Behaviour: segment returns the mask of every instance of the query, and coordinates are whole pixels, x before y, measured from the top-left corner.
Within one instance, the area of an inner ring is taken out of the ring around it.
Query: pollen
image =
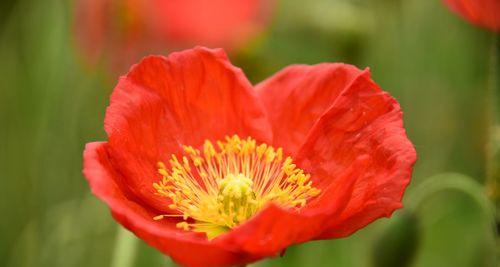
[[[284,157],[282,149],[273,147],[266,144],[259,144],[251,138],[242,139],[236,135],[214,143],[206,140],[201,148],[197,149],[190,146],[183,146],[183,157],[172,155],[169,161],[169,169],[164,162],[158,162],[158,172],[161,177],[159,181],[153,184],[156,194],[169,200],[168,208],[178,212],[174,214],[163,214],[155,216],[153,220],[161,220],[166,217],[178,217],[182,219],[176,226],[186,231],[205,232],[209,240],[245,222],[271,202],[287,209],[299,210],[311,199],[319,195],[321,191],[313,186],[309,175],[295,165],[291,157]]]

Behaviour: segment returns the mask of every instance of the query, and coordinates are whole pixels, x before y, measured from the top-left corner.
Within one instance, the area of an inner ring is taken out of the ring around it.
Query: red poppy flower
[[[278,255],[290,245],[316,239],[346,237],[380,217],[387,217],[402,206],[401,199],[411,175],[416,153],[403,128],[402,115],[399,104],[371,80],[369,71],[344,64],[295,65],[287,68],[253,88],[240,69],[233,67],[222,50],[196,48],[164,56],[149,56],[136,65],[118,82],[106,112],[105,127],[109,141],[88,143],[84,152],[84,173],[94,194],[108,204],[115,219],[146,242],[185,266],[224,266],[249,263],[265,257]]]
[[[101,60],[105,61],[113,72],[120,72],[123,68],[140,59],[143,55],[155,52],[172,50],[181,47],[190,47],[194,45],[221,46],[230,49],[237,49],[262,30],[268,19],[275,1],[262,0],[118,0],[78,0],[75,5],[75,34],[77,45],[84,53],[87,59],[94,64]]]
[[[467,20],[471,23],[483,27],[488,28],[494,31],[500,31],[500,0],[444,0],[445,3],[455,12]]]

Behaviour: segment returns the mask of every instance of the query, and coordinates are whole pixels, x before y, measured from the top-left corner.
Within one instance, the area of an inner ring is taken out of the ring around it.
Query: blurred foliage
[[[116,225],[105,206],[89,194],[89,189],[81,174],[81,156],[85,142],[105,139],[103,120],[105,108],[116,77],[110,77],[100,70],[84,66],[72,42],[72,2],[60,0],[2,1],[0,8],[0,55],[3,61],[0,67],[0,190],[0,266],[108,266],[128,253],[134,253],[132,266],[173,266],[171,261],[129,234],[117,234]],[[451,170],[474,177],[477,183],[483,183],[485,175],[485,151],[488,129],[487,98],[490,34],[469,25],[449,12],[439,1],[404,0],[316,0],[312,1],[282,0],[268,30],[247,47],[230,55],[233,62],[244,70],[252,82],[257,83],[287,65],[296,63],[343,62],[371,68],[374,80],[398,99],[404,109],[406,126],[419,154],[410,193],[432,175]],[[290,247],[284,257],[259,262],[252,266],[357,266],[495,266],[491,253],[493,232],[484,216],[484,208],[459,191],[447,191],[427,197],[413,214],[401,213],[392,220],[380,220],[348,238],[328,241],[317,241]],[[116,246],[117,241],[126,240],[134,246]]]
[[[393,219],[393,221],[386,231],[384,231],[374,244],[372,256],[373,262],[375,267],[403,267],[410,266],[415,257],[418,248],[420,235],[419,222],[417,217],[411,213],[405,211],[400,214],[400,216]]]
[[[484,187],[469,177],[459,174],[447,173],[433,176],[416,186],[406,197],[406,212],[411,214],[418,219],[419,244],[417,257],[413,266],[495,266],[496,262],[495,239],[496,230],[494,209],[491,203],[484,193]]]
[[[491,50],[490,67],[490,75],[488,91],[489,99],[489,131],[489,141],[487,145],[487,160],[486,164],[487,174],[486,173],[487,179],[486,189],[487,193],[493,201],[496,206],[496,218],[500,223],[500,142],[500,38],[497,34],[493,39]]]

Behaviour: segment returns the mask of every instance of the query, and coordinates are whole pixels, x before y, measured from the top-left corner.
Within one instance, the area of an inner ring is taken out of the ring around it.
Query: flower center
[[[265,144],[257,145],[253,138],[241,139],[236,135],[217,142],[215,147],[211,141],[206,140],[201,151],[190,146],[184,146],[184,155],[181,159],[172,154],[169,170],[163,162],[158,162],[158,172],[163,178],[153,185],[157,194],[171,200],[170,209],[177,210],[179,214],[162,215],[156,216],[154,220],[159,220],[165,217],[182,217],[183,221],[177,224],[179,228],[207,233],[207,238],[211,239],[246,221],[271,202],[283,207],[297,210],[304,206],[308,200],[318,195],[320,190],[313,187],[309,175],[295,165],[290,157],[283,158],[283,153],[281,148],[276,149]]]
[[[244,221],[254,213],[257,207],[256,195],[252,187],[253,181],[242,174],[234,175],[235,174],[230,174],[219,182],[218,203],[221,208],[223,214],[231,214],[233,222],[236,225]]]

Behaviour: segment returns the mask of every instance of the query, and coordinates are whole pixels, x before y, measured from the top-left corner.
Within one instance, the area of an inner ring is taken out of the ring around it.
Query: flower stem
[[[498,210],[500,202],[500,190],[498,186],[500,179],[500,117],[499,113],[500,97],[500,75],[499,71],[500,57],[500,44],[498,34],[493,33],[491,50],[490,53],[490,78],[487,91],[488,105],[488,136],[486,152],[486,192],[495,205],[497,210]],[[498,217],[496,222],[500,221]],[[500,216],[498,212],[496,216]]]
[[[493,208],[487,197],[484,195],[483,186],[474,179],[464,175],[456,173],[442,173],[429,178],[415,187],[406,197],[406,207],[410,212],[417,213],[424,201],[429,198],[444,191],[457,191],[467,196],[476,203],[491,221],[493,224],[494,220],[494,213]]]
[[[111,266],[112,267],[129,267],[133,266],[135,259],[137,248],[137,238],[131,233],[125,229],[119,225],[117,233]]]

